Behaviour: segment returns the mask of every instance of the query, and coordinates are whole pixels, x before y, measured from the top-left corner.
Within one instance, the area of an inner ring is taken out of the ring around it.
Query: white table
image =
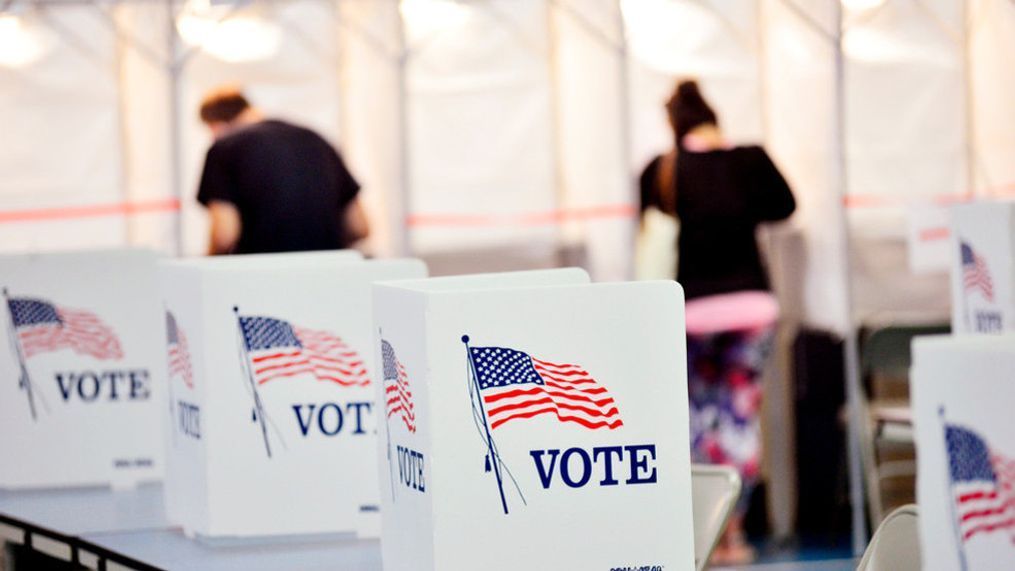
[[[162,569],[187,571],[278,570],[289,569],[305,571],[382,571],[380,547],[377,540],[366,541],[353,539],[262,542],[246,542],[213,546],[186,538],[179,530],[163,530],[126,533],[86,535],[85,539],[90,543]]]
[[[132,489],[116,491],[106,488],[89,488],[60,490],[16,491],[0,490],[0,513],[34,525],[67,535],[81,535],[87,533],[118,532],[170,528],[163,505],[161,485],[151,484]]]
[[[30,533],[34,547],[49,554],[70,558],[72,554],[88,565],[94,565],[97,557],[128,563],[128,568],[197,571],[242,570],[247,571],[273,571],[290,569],[304,571],[382,571],[380,548],[378,541],[338,537],[315,537],[298,539],[215,541],[210,543],[187,538],[166,520],[160,485],[146,485],[133,490],[87,489],[35,491],[0,491],[0,521]],[[850,560],[776,563],[729,568],[724,571],[852,571],[856,565]]]

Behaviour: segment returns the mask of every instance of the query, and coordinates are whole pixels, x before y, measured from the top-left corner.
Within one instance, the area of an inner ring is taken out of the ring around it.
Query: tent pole
[[[117,92],[116,117],[119,153],[119,184],[123,202],[127,205],[131,200],[131,186],[130,139],[127,127],[124,76],[124,62],[126,47],[123,37],[119,32],[119,27],[114,11],[102,11],[103,17],[112,28],[115,38],[115,45],[114,50],[115,58],[114,69]],[[124,239],[126,247],[135,246],[137,241],[136,218],[129,215],[124,217]]]
[[[173,227],[176,256],[183,256],[184,250],[183,223],[182,219],[184,210],[182,184],[181,126],[180,93],[180,72],[182,68],[177,58],[178,50],[178,38],[175,26],[175,0],[166,0],[167,18],[167,39],[169,120],[170,136],[170,193],[176,199],[178,207]]]
[[[628,199],[630,204],[637,206],[640,202],[640,193],[634,183],[635,179],[632,170],[632,140],[630,111],[631,107],[630,98],[630,71],[627,33],[620,0],[614,0],[614,17],[617,36],[616,50],[619,80],[618,85],[619,91],[618,98],[620,109],[621,164],[624,177],[623,182],[628,189]],[[635,252],[637,244],[637,218],[628,220],[627,224],[628,232],[627,240],[629,252]],[[635,279],[635,260],[632,254],[628,259],[625,270],[628,279]]]
[[[554,3],[547,0],[544,4],[546,23],[546,37],[547,47],[545,58],[549,87],[549,104],[551,120],[550,131],[552,159],[552,173],[554,196],[554,208],[559,212],[563,212],[568,205],[565,178],[561,164],[563,155],[562,151],[560,85],[560,66],[558,49],[559,33],[555,19]],[[566,231],[569,222],[560,218],[555,226],[556,238],[554,257],[559,266],[567,265],[568,259]]]
[[[962,33],[961,42],[963,61],[964,104],[966,148],[965,147],[966,163],[967,187],[964,194],[971,197],[977,195],[977,159],[976,122],[974,106],[975,87],[973,81],[972,56],[974,27],[970,5],[971,0],[962,0]]]
[[[400,0],[394,0],[395,11],[397,16],[398,36],[398,118],[399,140],[399,168],[401,199],[400,208],[395,209],[398,214],[395,228],[401,228],[400,244],[401,254],[405,256],[411,255],[412,248],[409,221],[412,211],[411,201],[412,197],[410,163],[410,136],[408,89],[408,66],[411,50],[407,39],[404,16],[400,8]]]
[[[849,464],[849,492],[851,511],[853,554],[858,557],[865,551],[867,537],[863,475],[863,466],[861,458],[861,423],[865,422],[861,405],[858,334],[854,316],[854,299],[851,272],[851,236],[847,206],[848,190],[848,168],[846,122],[846,61],[844,51],[844,17],[842,3],[838,0],[832,0],[835,6],[834,54],[835,80],[835,139],[833,145],[836,157],[836,170],[840,200],[840,235],[842,263],[842,278],[844,282],[845,302],[844,370],[847,402],[849,415],[847,440]]]

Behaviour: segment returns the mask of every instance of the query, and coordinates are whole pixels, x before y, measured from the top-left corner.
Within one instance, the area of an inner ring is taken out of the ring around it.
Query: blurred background
[[[912,479],[882,484],[855,461],[871,447],[859,431],[848,463],[843,407],[851,374],[866,400],[900,397],[874,366],[868,340],[884,328],[934,328],[949,321],[948,203],[1015,194],[1015,2],[1006,0],[0,0],[0,251],[22,252],[138,246],[184,256],[204,254],[209,222],[194,196],[210,139],[196,110],[206,90],[226,82],[240,84],[264,114],[314,128],[337,147],[360,184],[373,231],[360,249],[374,256],[412,255],[426,259],[434,275],[580,264],[598,280],[673,278],[675,223],[640,225],[637,176],[648,161],[674,144],[663,106],[678,78],[697,78],[731,142],[764,144],[795,192],[799,207],[790,221],[760,231],[782,313],[777,355],[765,386],[765,487],[748,517],[751,533],[773,544],[848,550],[849,535],[878,520],[882,505],[912,500]],[[875,461],[907,462],[904,449],[875,453]]]

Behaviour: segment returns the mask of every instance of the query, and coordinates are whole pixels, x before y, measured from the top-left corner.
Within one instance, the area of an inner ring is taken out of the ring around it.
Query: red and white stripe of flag
[[[89,355],[97,359],[122,359],[123,352],[119,341],[114,331],[94,314],[88,311],[56,307],[56,310],[62,322],[58,324],[49,323],[19,328],[19,339],[26,358],[40,353],[69,348],[79,353]]]
[[[606,388],[602,386],[586,371],[581,366],[570,364],[559,364],[530,357],[535,369],[546,385],[514,384],[496,390],[488,389],[483,392],[487,415],[491,423],[490,428],[494,429],[514,419],[530,418],[544,414],[553,414],[562,422],[573,422],[590,429],[615,429],[623,425],[614,400]]]
[[[991,460],[997,477],[997,485],[987,482],[965,482],[955,485],[956,502],[960,529],[963,541],[984,533],[999,531],[1010,533],[1015,526],[1015,462],[995,455]]]
[[[177,375],[182,379],[188,388],[194,388],[194,384],[193,373],[187,341],[183,331],[178,328],[176,329],[177,341],[169,345],[169,372],[170,376]]]
[[[408,381],[408,376],[401,362],[395,359],[395,363],[398,371],[397,379],[387,381],[385,389],[387,413],[388,418],[398,414],[410,433],[415,433],[416,429],[413,396]]]
[[[371,382],[364,363],[358,354],[338,337],[325,331],[302,328],[294,326],[293,331],[304,348],[276,348],[259,351],[250,355],[255,379],[260,385],[275,379],[297,376],[308,373],[313,375],[320,381],[332,382],[344,386],[368,386]]]
[[[989,302],[993,300],[993,283],[988,269],[982,257],[973,253],[974,262],[971,268],[968,263],[964,268],[963,277],[965,290],[979,290]]]

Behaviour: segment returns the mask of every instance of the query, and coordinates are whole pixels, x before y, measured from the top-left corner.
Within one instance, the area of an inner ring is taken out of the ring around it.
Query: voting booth
[[[952,289],[953,331],[960,333],[995,333],[1015,330],[1015,243],[1015,201],[986,201],[953,207],[952,212],[953,240]]]
[[[923,338],[914,341],[914,366],[911,374],[918,463],[917,492],[920,514],[920,533],[923,567],[927,571],[962,569],[968,571],[1015,569],[1015,487],[1015,433],[1011,430],[1012,404],[1015,400],[1015,335],[1007,333],[1003,335],[976,335]]]
[[[156,254],[145,251],[105,251],[101,252],[0,256],[0,283],[4,298],[0,365],[4,382],[0,384],[0,456],[0,488],[57,487],[103,485],[125,486],[161,478],[163,460],[161,411],[164,400],[164,329],[160,325],[156,277]]]
[[[567,269],[379,284],[374,286],[376,389],[385,409],[386,421],[379,424],[383,562],[387,571],[562,569],[641,569],[692,570],[694,562],[691,506],[683,295],[675,282],[591,284],[582,270]],[[611,535],[608,541],[594,541],[617,527],[623,521],[648,532]]]
[[[166,497],[167,516],[189,535],[247,537],[358,532],[366,519],[361,513],[376,514],[377,499],[374,391],[371,378],[374,364],[370,285],[372,281],[426,277],[426,267],[418,260],[363,261],[343,253],[248,256],[221,260],[166,262],[161,269],[168,343],[170,420]]]

